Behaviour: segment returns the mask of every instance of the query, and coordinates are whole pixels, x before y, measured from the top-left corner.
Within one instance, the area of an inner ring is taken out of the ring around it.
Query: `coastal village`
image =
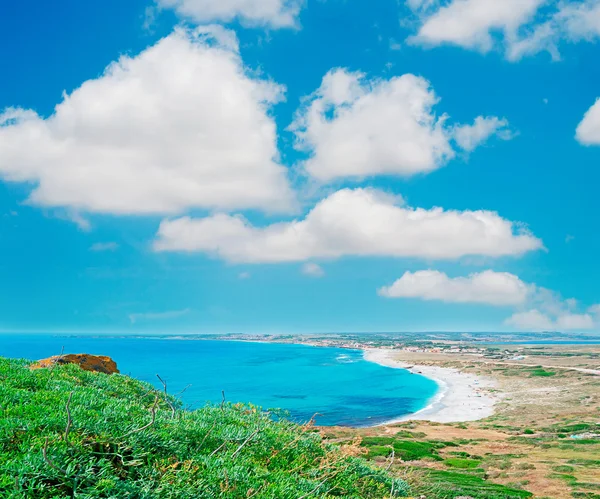
[[[224,340],[233,339],[241,341],[276,343],[301,344],[312,346],[342,348],[360,350],[379,349],[383,348],[397,350],[409,353],[428,354],[446,354],[467,355],[496,360],[503,360],[520,361],[528,358],[524,348],[514,345],[509,348],[503,348],[499,345],[495,344],[480,346],[456,340],[408,340],[401,338],[383,338],[379,337],[372,339],[366,334],[357,339],[331,335],[319,337],[311,335],[292,335],[236,334],[235,336],[229,335],[218,335],[216,339]]]

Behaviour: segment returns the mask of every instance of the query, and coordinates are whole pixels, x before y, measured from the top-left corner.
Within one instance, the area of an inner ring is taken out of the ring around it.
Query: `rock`
[[[54,356],[44,359],[38,361],[29,368],[34,369],[49,368],[55,365],[71,364],[70,363],[79,365],[83,370],[108,374],[119,373],[116,363],[109,356],[98,356],[86,354],[64,354],[66,355]]]

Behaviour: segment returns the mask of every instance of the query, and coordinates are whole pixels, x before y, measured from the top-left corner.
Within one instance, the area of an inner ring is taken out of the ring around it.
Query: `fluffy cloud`
[[[307,263],[303,265],[302,269],[302,273],[309,276],[314,277],[318,277],[316,278],[322,277],[326,274],[320,265],[313,263]]]
[[[450,44],[486,53],[499,44],[503,43],[508,60],[515,60],[544,51],[549,52],[554,59],[560,58],[558,46],[562,40],[571,42],[594,41],[600,36],[600,2],[596,0],[586,0],[571,2],[552,0],[450,0],[445,2],[417,0],[409,0],[408,6],[420,14],[422,23],[416,35],[411,38],[410,42],[428,46]]]
[[[591,108],[586,113],[583,119],[576,129],[576,138],[581,144],[588,145],[600,145],[600,97]]]
[[[205,23],[215,21],[228,22],[236,18],[249,25],[267,25],[271,27],[287,27],[295,25],[296,19],[304,0],[156,0],[157,5],[162,8],[174,9],[178,15],[198,23]]]
[[[433,109],[439,100],[427,80],[410,74],[385,80],[368,80],[363,73],[349,72],[343,68],[330,71],[323,79],[321,86],[306,102],[304,107],[298,112],[290,129],[295,132],[297,139],[297,148],[309,152],[311,156],[303,165],[307,173],[323,182],[344,177],[363,177],[381,174],[409,176],[434,170],[444,165],[455,153],[451,145],[453,128],[446,126],[447,116],[437,117]],[[506,122],[497,118],[477,118],[475,127],[459,127],[460,143],[472,148],[501,128],[507,126]],[[474,137],[479,132],[479,139]]]
[[[558,294],[547,289],[532,286],[527,305],[530,306],[528,310],[516,313],[504,322],[517,329],[541,331],[582,331],[594,329],[600,329],[600,305],[593,305],[585,311],[578,311],[579,305],[576,299],[563,300]]]
[[[530,287],[513,274],[496,272],[489,270],[464,277],[450,278],[444,273],[432,270],[414,272],[407,272],[390,286],[381,288],[378,294],[390,298],[419,298],[425,300],[438,300],[451,303],[478,303],[499,306],[519,305],[525,303],[530,292]]]
[[[293,199],[284,168],[278,162],[276,125],[269,115],[270,107],[283,98],[283,87],[247,73],[238,53],[235,34],[215,25],[191,31],[179,29],[135,57],[124,57],[109,66],[101,77],[86,82],[70,95],[66,95],[50,117],[43,118],[31,110],[9,109],[0,114],[0,177],[11,182],[26,182],[34,185],[28,202],[45,207],[65,207],[75,211],[120,214],[174,214],[193,208],[287,210]]]
[[[472,151],[480,145],[486,142],[491,136],[496,135],[503,140],[510,140],[513,136],[512,132],[508,129],[508,121],[504,119],[500,119],[496,117],[483,117],[481,116],[476,118],[473,125],[463,125],[455,127],[454,134],[454,139],[461,149],[469,152]]]
[[[588,312],[590,314],[600,316],[600,304],[596,304],[589,307]]]
[[[551,319],[545,314],[536,309],[535,309],[524,312],[516,313],[506,320],[505,324],[513,327],[517,329],[540,331],[551,331],[555,329],[555,325]]]
[[[590,306],[586,312],[581,313],[577,311],[579,305],[576,299],[563,300],[556,292],[524,282],[514,274],[489,270],[463,277],[450,278],[444,273],[433,270],[407,272],[390,286],[383,287],[378,290],[379,295],[388,298],[415,298],[425,300],[434,300],[452,303],[487,304],[497,306],[513,306],[517,311],[505,321],[506,325],[521,330],[546,331],[581,331],[600,328],[600,305]]]
[[[595,328],[594,321],[591,315],[587,314],[575,314],[567,313],[569,314],[564,314],[558,317],[556,323],[558,329],[567,330],[587,330]]]
[[[446,44],[451,44],[484,52],[490,51],[494,45],[493,32],[502,32],[506,38],[514,37],[519,27],[530,20],[544,0],[452,0],[426,17],[416,36],[412,37],[411,42],[431,46]]]
[[[529,27],[524,35],[519,39],[512,40],[507,49],[507,55],[509,59],[516,60],[528,55],[532,55],[545,51],[549,53],[555,61],[560,59],[559,44],[563,39],[572,43],[583,41],[596,41],[600,36],[600,2],[596,0],[587,0],[576,2],[553,2],[559,7],[545,21]]]
[[[163,221],[160,226],[154,246],[157,251],[179,251],[207,253],[232,262],[246,262],[250,263],[307,261],[316,258],[336,258],[347,255],[372,256],[413,257],[432,259],[454,259],[468,255],[483,255],[495,257],[520,254],[542,248],[542,242],[525,230],[489,211],[446,211],[440,208],[428,210],[404,206],[401,200],[376,190],[364,189],[344,189],[333,194],[321,201],[301,220],[273,224],[265,227],[255,227],[242,217],[222,214],[196,219],[187,217]]]
[[[563,313],[553,319],[550,315],[535,309],[524,312],[515,313],[504,323],[518,329],[537,331],[581,331],[594,329],[596,325],[593,318],[590,314]]]

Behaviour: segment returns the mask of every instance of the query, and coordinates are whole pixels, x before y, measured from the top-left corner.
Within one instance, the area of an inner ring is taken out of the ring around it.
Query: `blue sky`
[[[597,199],[600,182],[600,51],[600,1],[508,0],[501,5],[489,0],[360,0],[285,1],[281,0],[144,0],[94,2],[22,0],[0,6],[0,225],[0,331],[177,332],[299,332],[439,330],[510,331],[527,330],[600,331],[600,236]]]

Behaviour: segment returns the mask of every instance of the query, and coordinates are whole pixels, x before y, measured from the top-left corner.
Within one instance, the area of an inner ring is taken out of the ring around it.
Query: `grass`
[[[454,442],[431,441],[419,441],[399,439],[394,437],[364,437],[360,445],[368,448],[367,458],[382,456],[386,457],[390,455],[393,447],[395,456],[403,461],[416,461],[424,459],[430,459],[440,461],[443,459],[438,452],[439,449],[449,446],[456,446]]]
[[[475,475],[451,471],[431,470],[422,478],[422,481],[427,483],[427,487],[423,491],[429,497],[440,499],[453,499],[460,496],[466,496],[476,499],[522,499],[532,497],[531,493],[524,490],[521,490],[489,482],[482,477]]]
[[[557,373],[553,371],[548,371],[542,368],[537,368],[530,371],[530,376],[533,377],[549,377],[556,376]]]
[[[568,464],[572,464],[587,467],[600,467],[600,460],[584,459],[572,459],[567,461]]]
[[[451,468],[464,469],[473,469],[478,468],[482,461],[472,459],[456,458],[449,458],[444,460],[444,464]]]
[[[444,458],[438,453],[442,449],[455,448],[458,441],[449,441],[427,440],[423,441],[405,440],[396,436],[363,437],[361,446],[366,447],[368,451],[367,458],[386,457],[391,457],[393,447],[395,457],[409,462],[398,464],[404,472],[411,486],[414,496],[418,497],[422,495],[430,499],[453,499],[459,497],[467,497],[475,499],[521,499],[533,496],[530,492],[488,481],[485,470],[481,468],[482,458],[475,456],[463,451],[452,451],[444,453],[449,457]],[[448,470],[428,469],[420,468],[418,461],[437,461],[449,468]],[[521,454],[509,457],[522,457]],[[508,456],[498,456],[504,459]],[[411,478],[415,473],[417,478]]]
[[[324,444],[311,425],[299,426],[282,419],[277,419],[253,406],[225,404],[189,411],[182,410],[178,401],[144,383],[122,375],[107,375],[87,372],[74,365],[31,371],[26,361],[0,359],[0,497],[19,499],[82,498],[180,499],[213,498],[307,499],[322,498],[377,498],[405,496],[408,492],[406,483],[370,466],[364,461],[337,447]]]

